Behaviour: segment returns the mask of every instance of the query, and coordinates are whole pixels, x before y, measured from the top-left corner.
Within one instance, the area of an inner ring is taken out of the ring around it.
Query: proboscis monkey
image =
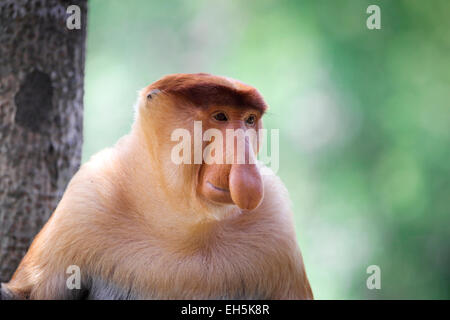
[[[73,177],[54,213],[35,239],[9,283],[2,285],[2,298],[29,299],[312,299],[313,297],[297,242],[287,191],[276,175],[261,175],[260,166],[254,161],[259,145],[259,136],[245,136],[241,150],[247,161],[238,164],[238,140],[224,147],[220,161],[220,147],[209,154],[216,157],[215,161],[206,161],[207,157],[196,159],[195,149],[203,151],[218,138],[195,140],[195,123],[201,123],[203,133],[212,128],[226,136],[227,129],[261,130],[266,104],[257,90],[236,80],[205,74],[174,74],[163,78],[142,90],[139,96],[135,121],[129,134],[120,139],[116,145],[93,156]],[[181,142],[173,137],[178,128],[190,133],[192,139],[186,140],[192,150],[184,149],[178,154],[174,151]],[[69,265],[79,267],[81,277],[79,289],[67,285]],[[174,160],[174,154],[194,161],[179,163]]]

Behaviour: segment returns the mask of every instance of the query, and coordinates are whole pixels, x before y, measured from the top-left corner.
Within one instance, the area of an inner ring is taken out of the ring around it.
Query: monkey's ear
[[[147,95],[147,100],[151,100],[152,99],[159,93],[160,93],[160,90],[158,89],[154,89],[150,91]]]

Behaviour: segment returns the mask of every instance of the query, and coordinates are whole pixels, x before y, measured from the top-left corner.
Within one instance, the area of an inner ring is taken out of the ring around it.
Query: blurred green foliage
[[[280,175],[290,191],[296,218],[296,225],[307,271],[317,299],[405,299],[450,299],[450,234],[449,230],[450,192],[450,60],[450,2],[444,0],[427,2],[419,0],[389,1],[332,0],[284,1],[112,1],[90,0],[89,6],[85,92],[84,161],[128,132],[133,119],[133,107],[139,89],[167,74],[174,73],[206,72],[237,78],[258,88],[270,106],[270,111],[265,118],[265,128],[280,128]],[[372,3],[381,7],[381,30],[367,30],[367,8]],[[366,268],[373,264],[381,267],[381,290],[368,290]]]

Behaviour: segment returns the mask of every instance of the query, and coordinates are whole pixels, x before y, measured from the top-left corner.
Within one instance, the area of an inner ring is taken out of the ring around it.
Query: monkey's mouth
[[[219,187],[216,186],[209,181],[207,181],[207,184],[212,188],[215,190],[223,192],[230,193],[230,190],[228,189],[223,188]]]

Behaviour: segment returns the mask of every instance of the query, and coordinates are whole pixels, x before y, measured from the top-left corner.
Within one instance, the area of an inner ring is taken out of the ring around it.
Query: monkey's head
[[[193,199],[208,206],[223,206],[235,205],[244,210],[253,210],[261,203],[264,194],[262,178],[256,160],[259,144],[259,131],[262,127],[262,117],[267,107],[263,99],[256,89],[235,80],[201,73],[202,74],[177,74],[167,76],[150,85],[141,91],[137,122],[145,133],[148,147],[154,163],[154,169],[160,172],[164,187],[177,201],[182,202],[187,199]]]

